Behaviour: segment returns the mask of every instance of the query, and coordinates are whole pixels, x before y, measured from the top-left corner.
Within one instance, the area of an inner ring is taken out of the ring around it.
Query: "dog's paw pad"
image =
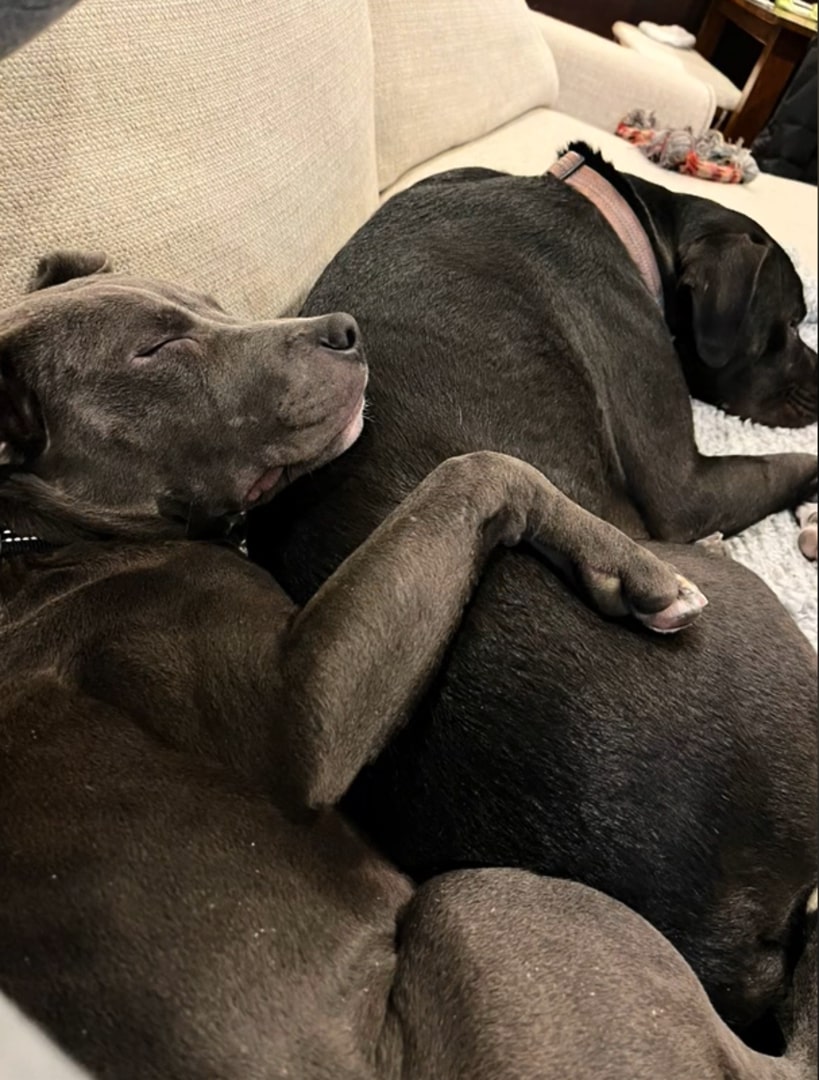
[[[798,540],[799,549],[805,557],[812,561],[817,561],[817,549],[819,545],[819,539],[817,535],[817,502],[807,502],[799,506],[795,512],[800,528]]]
[[[657,612],[647,613],[633,609],[634,616],[648,628],[655,632],[665,634],[675,633],[688,626],[697,619],[708,603],[707,599],[697,586],[677,573],[678,589],[678,598],[665,608]]]

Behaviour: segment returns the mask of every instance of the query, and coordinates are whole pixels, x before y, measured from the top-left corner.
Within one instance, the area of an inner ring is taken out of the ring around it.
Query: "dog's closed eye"
[[[190,339],[183,337],[172,337],[160,341],[148,347],[141,349],[140,352],[132,357],[132,362],[136,364],[141,364],[150,362],[158,359],[169,352],[172,348],[186,345],[191,343]]]

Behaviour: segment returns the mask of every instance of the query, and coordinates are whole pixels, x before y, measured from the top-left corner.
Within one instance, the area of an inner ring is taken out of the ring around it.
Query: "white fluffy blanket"
[[[727,542],[730,555],[753,570],[772,588],[813,646],[817,648],[817,565],[804,558],[797,546],[798,528],[793,513],[785,512],[768,518]],[[755,454],[786,451],[817,452],[817,425],[797,430],[769,428],[731,417],[706,404],[694,401],[694,418],[697,440],[701,450],[710,455],[740,453]],[[815,273],[800,265],[797,257],[791,253],[804,283],[808,314],[801,330],[803,338],[815,349],[817,345],[817,289]]]

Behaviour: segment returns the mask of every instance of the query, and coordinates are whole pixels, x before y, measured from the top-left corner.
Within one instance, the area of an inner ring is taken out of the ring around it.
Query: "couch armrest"
[[[638,107],[654,111],[659,126],[666,128],[690,127],[699,135],[710,125],[716,106],[713,89],[681,69],[644,56],[594,34],[537,12],[532,12],[554,57],[559,79],[558,110],[612,132],[626,113]]]

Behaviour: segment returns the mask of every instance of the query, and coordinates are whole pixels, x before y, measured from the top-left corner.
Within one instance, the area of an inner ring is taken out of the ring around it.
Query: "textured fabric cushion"
[[[763,173],[749,185],[718,184],[660,169],[624,140],[556,110],[536,109],[474,142],[439,155],[412,170],[383,194],[383,199],[427,176],[453,168],[476,165],[524,175],[543,173],[567,143],[578,138],[597,148],[617,167],[677,191],[713,199],[758,221],[770,234],[787,248],[797,252],[803,265],[815,270],[817,258],[817,216],[816,187]]]
[[[716,105],[714,92],[710,85],[692,77],[685,70],[620,47],[616,43],[572,25],[533,11],[532,19],[538,26],[554,58],[559,80],[559,95],[554,108],[612,133],[626,113],[638,107],[654,111],[664,127],[690,127],[697,135],[706,130],[712,121]]]
[[[111,255],[116,267],[163,276],[210,291],[229,307],[257,316],[293,308],[337,249],[365,219],[377,203],[372,96],[372,56],[366,0],[336,0],[330,5],[308,0],[86,0],[0,66],[0,305],[18,295],[38,255],[57,246],[102,248]]]
[[[438,153],[478,137],[534,107],[554,104],[558,92],[557,75],[552,57],[522,0],[370,0],[375,66],[376,125],[379,182],[382,189],[393,183],[403,172]]]
[[[736,109],[742,97],[742,91],[726,76],[703,57],[694,49],[681,49],[653,40],[642,32],[638,27],[622,21],[616,21],[612,27],[612,34],[620,44],[645,56],[688,72],[692,76],[711,86],[714,91],[716,103],[719,107],[728,110]]]
[[[9,999],[0,992],[0,1076],[5,1080],[92,1080],[89,1075],[71,1062],[45,1034],[17,1009]]]

